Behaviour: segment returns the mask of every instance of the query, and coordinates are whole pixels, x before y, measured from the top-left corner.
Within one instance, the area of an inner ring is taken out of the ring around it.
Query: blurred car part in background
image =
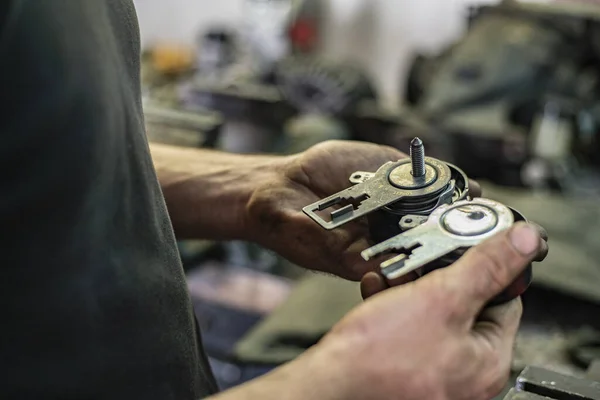
[[[193,68],[194,64],[194,51],[184,46],[179,46],[171,44],[162,44],[154,47],[150,53],[152,65],[156,71],[164,75],[176,75],[187,72]]]
[[[318,45],[319,37],[321,10],[323,2],[318,0],[244,0],[244,13],[245,17],[242,29],[242,36],[249,49],[251,66],[259,75],[268,74],[276,63],[287,56],[299,53],[312,53]]]
[[[144,104],[144,110],[146,129],[149,140],[159,143],[188,147],[214,147],[221,131],[224,121],[218,113],[206,110],[202,110],[188,111],[163,105],[153,104],[147,100]]]
[[[452,136],[454,161],[475,178],[487,178],[501,184],[545,187],[576,192],[579,183],[589,190],[589,172],[600,170],[600,113],[600,8],[567,3],[531,4],[504,1],[498,5],[474,7],[470,9],[468,30],[464,37],[435,57],[417,56],[409,74],[405,99],[415,113],[441,134]]]

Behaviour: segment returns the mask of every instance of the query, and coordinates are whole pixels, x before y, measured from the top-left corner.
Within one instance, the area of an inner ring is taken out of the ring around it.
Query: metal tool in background
[[[517,377],[516,386],[504,398],[504,400],[600,400],[600,382],[596,381],[592,377],[586,378],[577,378],[564,375],[551,371],[537,367],[528,367]]]
[[[380,242],[415,226],[414,222],[424,219],[439,206],[467,198],[469,191],[468,178],[462,171],[453,165],[425,156],[424,146],[419,138],[415,138],[411,145],[411,158],[386,163],[375,172],[357,171],[350,176],[351,187],[305,207],[302,209],[306,214],[325,229],[334,229],[364,216],[368,217],[371,239],[375,242]],[[402,219],[408,215],[416,216],[409,222]]]
[[[191,147],[214,147],[221,132],[224,122],[223,118],[216,112],[207,110],[184,110],[148,101],[144,101],[143,107],[147,133],[149,140],[154,142],[173,145]]]
[[[241,36],[248,53],[249,62],[253,70],[261,77],[269,74],[275,64],[284,58],[292,54],[308,54],[313,52],[319,44],[322,9],[322,2],[318,0],[244,0],[243,7],[244,18],[241,30]]]
[[[376,92],[365,71],[355,64],[334,62],[322,58],[307,56],[286,57],[278,63],[274,70],[274,81],[284,99],[302,113],[315,113],[336,116],[344,116],[356,112],[357,103],[369,99],[376,99]]]
[[[342,130],[344,138],[354,138],[354,121],[358,105],[361,101],[376,100],[376,94],[365,72],[356,66],[326,61],[318,57],[302,55],[287,57],[275,64],[270,74],[263,76],[249,74],[237,76],[223,76],[222,81],[216,81],[200,76],[182,86],[180,92],[182,103],[190,107],[199,107],[214,110],[222,114],[227,122],[223,132],[223,149],[238,152],[241,147],[248,147],[248,152],[269,152],[283,149],[287,140],[283,133],[290,122],[296,118],[301,118],[307,115],[329,119],[328,126],[339,125],[335,130],[334,135],[338,136]],[[271,149],[266,145],[248,146],[253,143],[273,143]],[[320,133],[316,135],[328,139]]]
[[[367,100],[373,100],[377,97],[373,86],[366,72],[357,66],[347,63],[332,62],[316,56],[300,55],[286,57],[274,64],[268,74],[261,76],[251,74],[225,75],[223,81],[217,82],[206,79],[197,79],[183,91],[184,100],[209,108],[214,108],[228,117],[237,118],[243,116],[255,119],[264,119],[265,125],[275,118],[272,114],[281,113],[280,108],[287,108],[293,113],[315,113],[341,117],[345,117],[354,113],[358,103]],[[257,117],[257,107],[266,106],[268,110]],[[287,120],[290,116],[289,112],[282,115],[279,120]]]
[[[237,55],[236,44],[236,34],[226,27],[213,27],[202,33],[198,36],[196,53],[197,57],[196,66],[197,72],[197,76],[212,81],[217,81],[223,78],[224,74],[233,64],[236,60]]]

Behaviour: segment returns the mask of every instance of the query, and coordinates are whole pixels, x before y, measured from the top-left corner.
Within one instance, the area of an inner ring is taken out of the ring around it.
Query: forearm
[[[297,359],[283,366],[264,376],[210,398],[206,400],[305,400],[309,399],[330,400],[353,400],[358,397],[354,396],[352,372],[340,365],[347,358],[349,349],[343,344],[325,347],[321,343],[309,350]],[[339,354],[342,350],[346,354]]]
[[[203,149],[194,149],[155,144],[150,145],[153,160],[176,234],[180,238],[233,239],[244,237],[245,221],[244,213],[247,203],[255,187],[269,178],[283,161],[285,157],[261,155],[238,155]]]

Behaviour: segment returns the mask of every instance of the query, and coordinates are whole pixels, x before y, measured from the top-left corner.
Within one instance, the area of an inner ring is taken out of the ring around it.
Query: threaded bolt
[[[410,155],[412,167],[412,174],[414,178],[424,177],[426,172],[425,167],[425,154],[423,142],[417,136],[410,142]]]

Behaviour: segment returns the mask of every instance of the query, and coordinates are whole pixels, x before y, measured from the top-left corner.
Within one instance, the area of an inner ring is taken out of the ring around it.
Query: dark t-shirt
[[[196,399],[214,392],[215,386],[204,356],[170,222],[148,150],[141,108],[139,74],[139,33],[132,0],[2,0],[0,7],[0,222],[0,285],[0,399]]]

